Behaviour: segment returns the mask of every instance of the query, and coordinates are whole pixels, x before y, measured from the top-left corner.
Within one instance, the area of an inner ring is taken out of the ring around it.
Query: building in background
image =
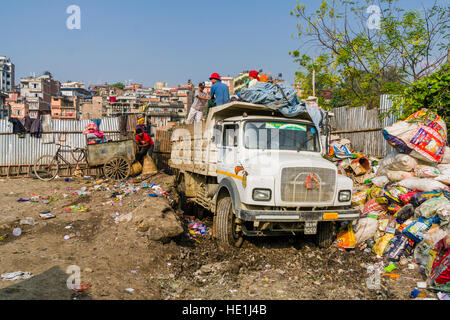
[[[29,108],[28,104],[26,100],[22,100],[24,101],[17,102],[13,102],[9,103],[10,111],[10,117],[13,118],[23,118],[28,115],[29,115]]]
[[[38,115],[38,112],[45,113],[50,113],[50,108],[52,101],[52,96],[58,96],[60,92],[60,81],[54,80],[49,72],[44,73],[46,74],[36,77],[20,78],[21,85],[21,89],[20,94],[27,102],[29,107],[30,117],[35,119]]]
[[[51,113],[52,119],[71,120],[79,120],[79,97],[53,96],[51,99]]]
[[[89,98],[90,97],[83,98],[80,102],[80,119],[83,120],[94,119],[98,119],[103,117],[103,97],[98,96],[94,96]]]
[[[83,82],[67,82],[65,83],[61,83],[61,88],[74,88],[85,89],[85,83]]]
[[[162,90],[163,88],[168,86],[168,83],[166,82],[156,82],[155,86],[155,90]]]
[[[15,85],[15,66],[11,61],[10,59],[5,56],[0,56],[0,91],[11,91],[14,89]]]

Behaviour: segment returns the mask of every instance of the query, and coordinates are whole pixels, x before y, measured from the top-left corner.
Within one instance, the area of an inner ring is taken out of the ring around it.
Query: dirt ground
[[[109,182],[101,183],[89,178],[67,181],[61,179],[50,182],[45,182],[29,178],[0,180],[0,274],[17,271],[32,272],[32,279],[9,281],[0,279],[0,299],[236,299],[408,299],[417,282],[426,280],[417,267],[411,271],[406,265],[400,265],[394,272],[405,278],[392,279],[383,276],[380,290],[369,290],[366,285],[367,266],[380,260],[372,253],[358,250],[341,251],[334,246],[321,250],[307,237],[256,238],[248,239],[240,249],[224,249],[210,236],[199,237],[196,241],[189,239],[186,232],[181,236],[164,243],[149,240],[134,228],[123,228],[122,223],[116,223],[115,218],[134,210],[148,197],[150,188],[142,188],[136,192],[124,195],[121,201],[116,198],[125,187]],[[90,285],[89,289],[80,293],[67,288],[67,268],[74,265],[81,269],[81,283]],[[172,199],[178,200],[174,191],[173,176],[158,174],[145,182],[159,185],[171,194]],[[33,195],[42,196],[39,202],[18,202],[18,198],[29,198]],[[46,220],[39,218],[39,213],[49,211],[57,217]],[[85,186],[92,194],[81,196],[73,193]],[[87,211],[65,210],[72,205],[85,207]],[[206,216],[201,222],[212,227],[212,216]],[[19,237],[12,234],[13,228],[21,227],[22,233]],[[162,197],[152,197],[151,201],[159,202],[168,200]],[[138,187],[143,183],[131,180],[130,184]],[[435,298],[435,293],[427,292],[428,298]],[[100,190],[91,190],[95,186]],[[72,238],[64,239],[71,234]]]

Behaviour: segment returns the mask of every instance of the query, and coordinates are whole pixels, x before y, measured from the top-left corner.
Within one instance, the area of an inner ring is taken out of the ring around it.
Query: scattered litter
[[[13,235],[17,237],[21,235],[22,233],[22,229],[20,228],[15,228],[12,232]]]
[[[132,288],[126,288],[125,290],[130,293],[134,292],[136,290]]]
[[[32,275],[30,272],[16,271],[17,272],[6,273],[1,275],[2,280],[7,280],[11,281],[20,280],[24,280],[28,279],[32,277]]]
[[[426,282],[422,282],[424,281],[420,282],[416,282],[418,283],[416,284],[418,288],[424,289],[428,287],[427,286]]]
[[[51,213],[41,213],[39,216],[43,219],[49,219],[57,217]]]

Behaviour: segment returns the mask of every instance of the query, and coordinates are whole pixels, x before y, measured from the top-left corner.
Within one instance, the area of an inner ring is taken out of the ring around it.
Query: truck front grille
[[[335,189],[336,173],[333,169],[306,167],[291,167],[289,168],[283,168],[281,176],[281,200],[287,202],[310,203],[323,203],[332,202]]]

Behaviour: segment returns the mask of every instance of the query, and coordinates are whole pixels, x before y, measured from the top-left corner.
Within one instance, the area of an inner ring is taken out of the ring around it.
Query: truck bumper
[[[266,211],[252,210],[240,209],[237,215],[241,220],[248,221],[256,221],[279,222],[297,222],[320,221],[339,221],[354,220],[359,218],[359,211],[355,209],[320,210],[308,211]]]

